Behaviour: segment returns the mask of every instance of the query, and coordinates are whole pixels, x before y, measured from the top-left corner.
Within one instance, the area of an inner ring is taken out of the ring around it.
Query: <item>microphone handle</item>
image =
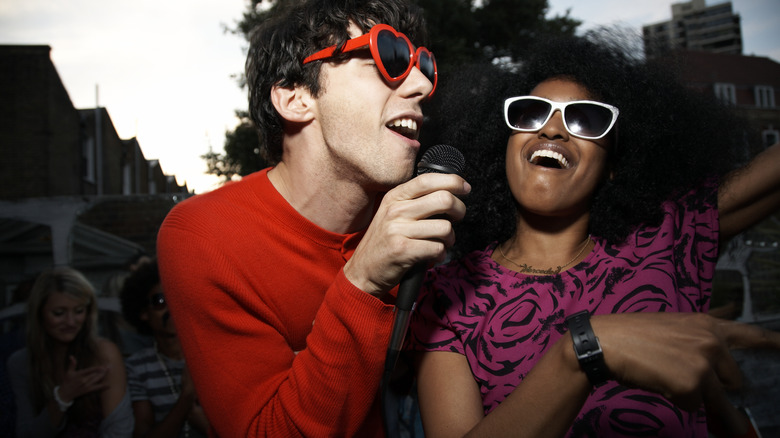
[[[417,263],[407,271],[400,282],[396,300],[396,308],[411,311],[414,305],[427,269],[427,263]]]
[[[396,300],[395,318],[385,362],[385,371],[389,373],[394,369],[404,343],[405,336],[409,325],[411,314],[427,268],[427,264],[423,263],[418,263],[408,270],[400,282]]]
[[[395,318],[385,362],[385,367],[380,386],[383,409],[382,416],[385,434],[389,437],[397,435],[391,426],[397,424],[397,418],[398,412],[391,398],[391,382],[394,370],[404,344],[404,339],[409,326],[411,315],[426,272],[428,268],[428,262],[419,262],[411,267],[401,279],[396,299],[395,312]],[[433,172],[437,173],[458,174],[463,170],[465,163],[464,157],[457,149],[447,145],[437,145],[430,148],[423,156],[417,166],[417,176],[423,173]]]

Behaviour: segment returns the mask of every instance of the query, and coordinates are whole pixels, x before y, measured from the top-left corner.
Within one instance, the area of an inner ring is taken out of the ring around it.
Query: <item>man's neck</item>
[[[292,166],[282,162],[268,172],[269,180],[290,205],[304,217],[326,230],[341,234],[356,232],[365,229],[372,219],[376,202],[381,197],[379,193],[367,192],[364,188],[349,180],[334,178],[326,172]]]

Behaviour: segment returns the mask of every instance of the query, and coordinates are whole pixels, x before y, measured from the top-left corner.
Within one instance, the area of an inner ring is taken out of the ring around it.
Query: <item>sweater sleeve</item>
[[[246,260],[249,256],[213,237],[213,227],[201,224],[191,215],[181,215],[174,209],[163,224],[158,236],[158,256],[164,289],[199,399],[216,434],[222,436],[349,436],[363,433],[367,427],[382,430],[375,404],[392,322],[392,307],[358,289],[348,281],[340,269],[325,287],[324,299],[320,290],[313,323],[310,316],[305,325],[308,332],[303,346],[293,346],[289,325],[279,308],[282,304],[295,307],[296,301],[313,300],[305,291],[282,287],[288,283],[279,279],[305,272],[298,266],[293,269],[281,263],[271,266]]]

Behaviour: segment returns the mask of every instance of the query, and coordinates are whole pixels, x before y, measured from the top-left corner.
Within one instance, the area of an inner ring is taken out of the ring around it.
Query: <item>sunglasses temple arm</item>
[[[370,41],[370,34],[366,34],[359,37],[347,40],[342,46],[340,51],[341,53],[348,52],[357,48],[368,45]],[[315,53],[304,59],[303,64],[332,57],[339,45],[335,45]]]

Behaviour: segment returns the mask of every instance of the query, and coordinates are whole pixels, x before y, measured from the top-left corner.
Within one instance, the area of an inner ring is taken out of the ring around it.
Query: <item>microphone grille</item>
[[[417,174],[432,173],[437,173],[460,174],[463,170],[465,166],[465,159],[462,153],[457,149],[449,145],[444,144],[440,144],[431,147],[425,152],[417,166]]]

